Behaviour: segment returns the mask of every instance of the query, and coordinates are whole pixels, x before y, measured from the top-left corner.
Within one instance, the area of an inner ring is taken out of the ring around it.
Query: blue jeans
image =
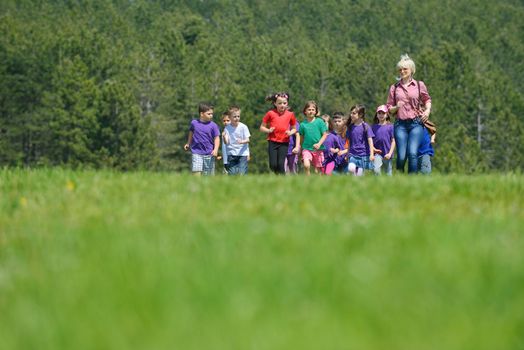
[[[394,134],[397,150],[397,159],[396,164],[397,170],[404,172],[405,161],[408,160],[408,173],[418,173],[418,150],[423,137],[423,125],[418,116],[417,118],[408,120],[397,120],[394,125]]]
[[[391,159],[386,159],[381,155],[376,154],[378,155],[375,155],[374,166],[374,171],[375,175],[381,175],[382,171],[383,171],[387,174],[385,175],[391,176],[392,174],[392,164],[393,160]]]
[[[228,165],[227,169],[228,171],[228,175],[243,175],[247,174],[248,169],[248,165],[247,156],[238,156],[228,155]]]
[[[424,154],[426,155],[423,155],[418,158],[419,161],[418,166],[419,172],[423,174],[431,174],[432,169],[431,162],[431,156],[428,154]]]

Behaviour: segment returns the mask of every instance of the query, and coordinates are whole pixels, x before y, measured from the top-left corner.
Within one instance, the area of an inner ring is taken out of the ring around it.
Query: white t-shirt
[[[226,145],[228,155],[237,156],[249,156],[249,144],[238,144],[239,141],[248,139],[251,136],[248,127],[240,121],[236,128],[230,124],[225,127],[225,130],[228,135],[229,139],[229,144]]]

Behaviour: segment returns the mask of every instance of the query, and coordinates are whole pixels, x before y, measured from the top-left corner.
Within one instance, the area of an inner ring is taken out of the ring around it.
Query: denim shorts
[[[349,163],[353,163],[357,166],[356,167],[370,170],[374,169],[373,161],[372,163],[367,156],[350,156],[349,161]]]

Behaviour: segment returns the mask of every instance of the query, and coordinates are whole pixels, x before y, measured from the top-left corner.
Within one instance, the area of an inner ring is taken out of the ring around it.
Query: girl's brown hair
[[[279,97],[287,99],[289,102],[290,96],[288,92],[276,92],[278,93],[273,93],[266,96],[265,99],[266,102],[270,102],[275,105],[277,98],[279,98]]]
[[[309,100],[311,101],[307,101],[302,111],[304,114],[305,116],[306,112],[305,114],[306,109],[310,107],[310,106],[314,106],[316,111],[315,116],[317,116],[319,115],[319,111],[318,104],[313,100]]]
[[[365,105],[361,104],[355,104],[357,105],[353,105],[350,109],[350,115],[352,111],[356,109],[357,113],[362,119],[364,121],[365,121],[365,117],[366,109]],[[351,117],[349,117],[347,121],[347,126],[349,127],[351,124]]]
[[[377,124],[379,123],[379,120],[377,116],[378,112],[376,112],[373,120],[374,123]],[[389,113],[386,113],[386,121],[390,122],[391,119]]]

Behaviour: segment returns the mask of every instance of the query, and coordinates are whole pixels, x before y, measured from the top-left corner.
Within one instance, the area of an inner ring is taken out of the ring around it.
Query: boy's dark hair
[[[342,118],[346,117],[344,115],[344,113],[338,111],[333,113],[333,118]]]
[[[278,93],[273,93],[266,96],[265,99],[266,102],[270,102],[273,104],[275,103],[278,97],[282,97],[287,99],[289,102],[290,96],[288,92],[276,92]]]
[[[199,103],[199,113],[204,113],[210,110],[214,109],[214,106],[212,104],[205,102],[201,102],[203,103]]]
[[[333,113],[333,117],[329,119],[329,130],[331,131],[335,131],[335,128],[334,119],[344,119],[344,114],[341,112],[338,111]]]

